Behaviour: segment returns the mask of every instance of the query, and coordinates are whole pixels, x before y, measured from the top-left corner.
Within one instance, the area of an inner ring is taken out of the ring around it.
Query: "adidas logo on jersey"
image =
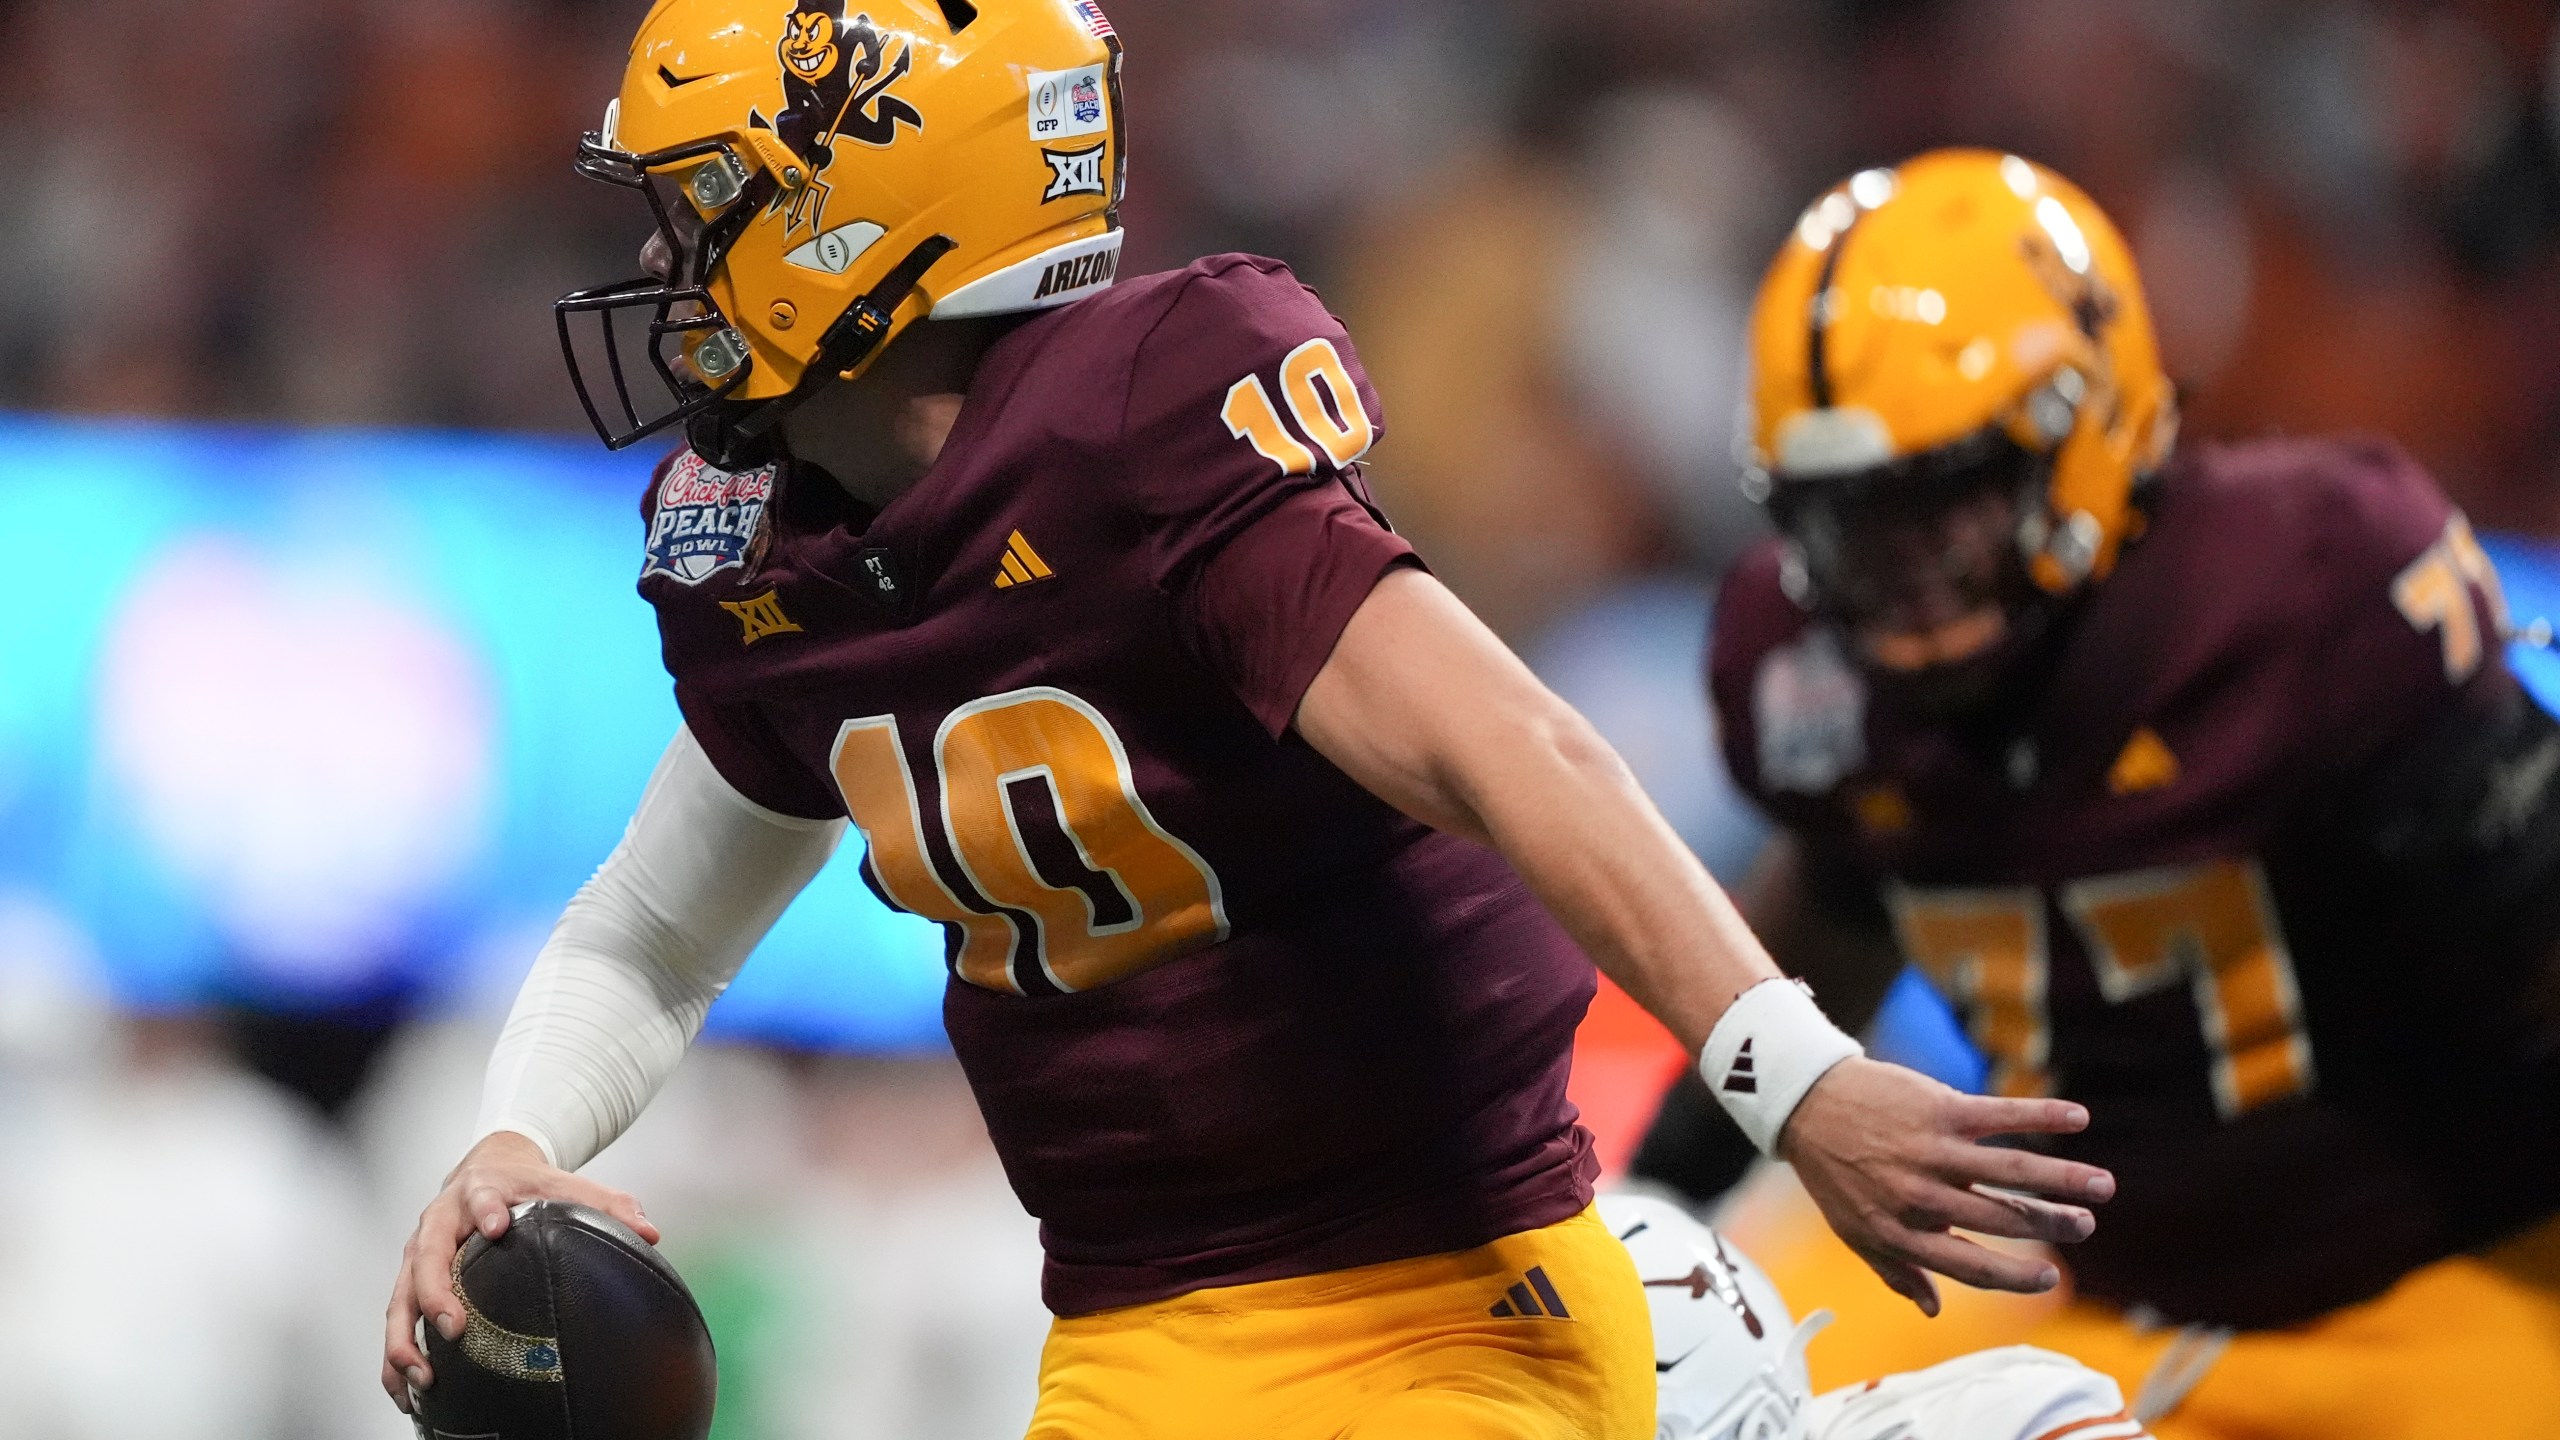
[[[2179,778],[2180,766],[2175,755],[2152,728],[2144,726],[2134,732],[2110,768],[2106,783],[2111,794],[2122,797],[2167,787]]]
[[[1753,1040],[1747,1037],[1738,1049],[1721,1087],[1726,1093],[1757,1094],[1756,1069],[1753,1057]]]
[[[1009,533],[1006,552],[994,581],[994,587],[1000,590],[1052,578],[1053,572],[1019,531]]]
[[[1488,1312],[1493,1318],[1552,1318],[1569,1320],[1573,1318],[1541,1266],[1532,1266],[1525,1272],[1522,1279],[1509,1286],[1506,1299],[1493,1303]]]

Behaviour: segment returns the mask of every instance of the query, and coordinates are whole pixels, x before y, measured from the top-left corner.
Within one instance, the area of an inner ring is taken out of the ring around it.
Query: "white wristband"
[[[1794,1109],[1817,1080],[1840,1061],[1865,1054],[1862,1046],[1825,1018],[1802,981],[1770,978],[1746,990],[1721,1016],[1702,1051],[1698,1069],[1711,1091],[1761,1153],[1774,1156],[1776,1143]]]

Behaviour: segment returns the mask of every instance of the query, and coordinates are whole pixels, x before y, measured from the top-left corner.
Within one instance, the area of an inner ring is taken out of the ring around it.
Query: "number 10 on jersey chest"
[[[948,874],[927,841],[927,809],[893,715],[844,721],[832,750],[831,769],[853,822],[866,838],[872,874],[886,898],[900,909],[954,927],[960,939],[953,967],[962,980],[993,990],[1024,994],[1027,966],[1055,990],[1078,991],[1120,979],[1226,938],[1229,930],[1219,878],[1194,849],[1162,828],[1139,797],[1126,747],[1102,712],[1069,691],[1043,686],[1009,692],[961,705],[942,720],[933,745],[935,824],[958,875]],[[1085,873],[1081,883],[1059,883],[1041,870],[1016,797],[1018,787],[1038,786]]]

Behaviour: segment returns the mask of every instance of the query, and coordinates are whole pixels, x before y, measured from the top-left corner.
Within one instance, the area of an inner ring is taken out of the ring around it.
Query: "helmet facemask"
[[[753,363],[749,345],[722,313],[707,284],[731,245],[776,190],[772,177],[751,171],[731,145],[713,139],[643,154],[616,149],[603,134],[589,133],[580,144],[574,168],[583,176],[641,193],[651,210],[655,245],[664,247],[666,271],[572,292],[555,303],[555,313],[563,354],[582,406],[607,448],[618,449],[713,410],[745,383]],[[599,409],[589,367],[601,364],[619,420]],[[573,321],[592,316],[596,324],[588,344],[580,346]],[[643,396],[634,397],[635,379],[644,384]],[[642,312],[617,325],[618,314]]]
[[[1776,477],[1767,485],[1767,505],[1787,544],[1782,577],[1791,598],[1840,627],[1861,667],[1886,684],[1912,690],[1936,708],[1978,698],[2050,625],[2056,603],[2031,577],[2031,561],[2049,542],[2048,492],[2052,453],[2030,450],[1997,427],[1944,447],[1867,469],[1837,475]]]
[[[736,240],[779,190],[770,170],[751,170],[736,148],[722,140],[703,141],[643,154],[615,149],[602,134],[583,138],[575,167],[580,174],[641,193],[648,203],[668,271],[571,293],[554,303],[563,353],[582,404],[608,449],[620,449],[681,422],[691,448],[720,468],[735,471],[772,459],[780,420],[828,381],[863,364],[891,333],[894,315],[932,265],[956,247],[946,235],[929,235],[829,324],[798,381],[780,396],[754,401],[730,398],[747,382],[754,364],[751,344],[723,313],[709,286]],[[623,418],[618,426],[596,407],[570,318],[598,316],[597,346]],[[660,385],[664,398],[643,416],[630,381],[642,364]],[[646,320],[617,329],[617,311],[646,310]]]

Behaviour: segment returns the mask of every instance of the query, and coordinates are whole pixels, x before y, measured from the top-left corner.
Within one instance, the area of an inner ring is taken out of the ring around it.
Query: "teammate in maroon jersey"
[[[1858,177],[1814,205],[1767,278],[1755,320],[1755,442],[1781,536],[1737,565],[1719,603],[1709,679],[1731,771],[1783,829],[1749,910],[1783,963],[1812,973],[1837,1019],[1858,1026],[1907,960],[1960,1007],[2001,1095],[2061,1095],[2090,1105],[2093,1127],[2046,1148],[2111,1168],[2123,1184],[2103,1232],[2071,1257],[2080,1304],[2037,1337],[2151,1391],[2161,1437],[2560,1434],[2560,996],[2560,732],[2505,668],[2498,581],[2463,521],[2415,466],[2380,441],[2273,441],[2170,452],[2174,418],[2131,259],[2105,217],[2066,181],[2011,156],[1945,151]],[[1731,1182],[1750,1154],[1695,1080],[1674,1092],[1636,1168],[1705,1198]],[[1860,1367],[1898,1369],[1924,1356],[1866,1354]],[[2228,1342],[2198,1385],[2192,1361]]]
[[[743,955],[852,823],[880,897],[946,927],[948,1028],[1017,1193],[1042,1223],[1053,1330],[1033,1435],[1651,1436],[1654,1424],[1644,1302],[1623,1250],[1590,1213],[1594,1160],[1565,1093],[1571,1035],[1595,984],[1589,952],[1728,1080],[1737,1117],[1798,1164],[1860,1250],[1915,1299],[1934,1304],[1924,1266],[1978,1284],[2039,1289],[2053,1267],[1955,1238],[1947,1227],[2074,1241],[2112,1183],[2100,1169],[1976,1141],[2085,1123],[2075,1104],[1967,1097],[1859,1055],[1775,969],[1605,747],[1424,571],[1367,500],[1358,473],[1381,413],[1344,329],[1277,263],[1231,256],[1115,286],[1119,52],[1092,5],[880,3],[851,30],[785,0],[675,0],[652,11],[587,169],[647,192],[661,217],[645,280],[565,299],[562,320],[638,312],[646,351],[573,371],[615,443],[682,421],[690,440],[651,484],[643,576],[685,720],[619,848],[570,907],[536,965],[493,1060],[481,1141],[423,1216],[389,1314],[385,1385],[428,1387],[413,1323],[467,1324],[446,1273],[457,1240],[535,1194],[596,1202],[645,1228],[632,1201],[569,1174],[621,1131],[664,1077]],[[902,122],[838,127],[822,164],[780,140],[808,127],[779,111],[859,55],[865,67],[830,109]],[[1995,1200],[1976,1184],[2056,1197]],[[633,381],[665,392],[645,417]]]

